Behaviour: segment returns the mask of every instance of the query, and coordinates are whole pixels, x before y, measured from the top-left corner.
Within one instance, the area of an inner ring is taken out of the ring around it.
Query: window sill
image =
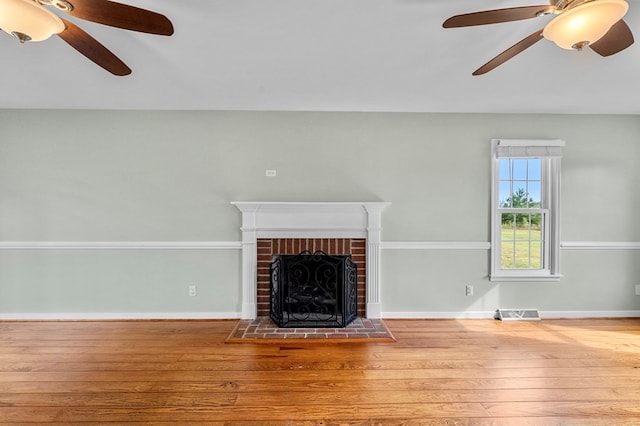
[[[559,282],[563,275],[491,275],[488,279],[492,282]]]

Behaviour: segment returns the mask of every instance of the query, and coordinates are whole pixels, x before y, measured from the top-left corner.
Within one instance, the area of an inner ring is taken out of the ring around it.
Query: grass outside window
[[[512,225],[503,225],[501,232],[501,267],[504,269],[542,269],[542,234],[539,227],[515,227]]]

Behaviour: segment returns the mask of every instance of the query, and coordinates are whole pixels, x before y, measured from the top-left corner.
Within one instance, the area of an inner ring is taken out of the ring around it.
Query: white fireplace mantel
[[[254,319],[257,314],[257,238],[363,238],[367,239],[366,262],[366,317],[371,318],[381,318],[380,295],[380,269],[381,215],[384,208],[391,204],[387,202],[232,202],[242,213],[242,312],[242,319]]]

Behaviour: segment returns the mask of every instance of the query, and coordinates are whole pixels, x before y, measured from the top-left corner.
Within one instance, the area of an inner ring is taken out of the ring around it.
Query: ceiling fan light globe
[[[595,43],[609,31],[613,25],[623,18],[629,8],[625,0],[594,0],[564,11],[546,25],[543,31],[543,36],[547,39],[552,41],[562,48],[570,50],[582,45]]]
[[[65,26],[59,17],[44,7],[30,0],[0,0],[0,28],[9,34],[21,34],[29,38],[29,41],[42,41],[47,39],[52,35],[62,32],[65,28]]]

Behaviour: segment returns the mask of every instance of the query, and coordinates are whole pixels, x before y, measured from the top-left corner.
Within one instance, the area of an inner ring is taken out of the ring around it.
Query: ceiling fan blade
[[[172,35],[174,31],[171,21],[164,15],[144,9],[107,0],[68,0],[73,7],[68,13],[74,17],[110,26],[128,30],[160,35]]]
[[[623,19],[614,24],[611,28],[603,37],[596,42],[589,45],[590,48],[600,55],[606,57],[617,53],[631,46],[634,42],[634,38],[630,29]]]
[[[501,53],[482,66],[471,74],[475,76],[484,74],[492,70],[536,43],[542,39],[542,28],[512,46]]]
[[[547,5],[528,6],[490,10],[483,11],[464,14],[454,16],[446,20],[443,24],[443,28],[451,28],[473,26],[507,22],[534,18],[542,14],[551,13],[556,10],[555,6]]]
[[[131,69],[115,55],[90,35],[69,21],[61,19],[67,28],[57,35],[83,55],[101,67],[115,75],[120,76],[131,74]]]

